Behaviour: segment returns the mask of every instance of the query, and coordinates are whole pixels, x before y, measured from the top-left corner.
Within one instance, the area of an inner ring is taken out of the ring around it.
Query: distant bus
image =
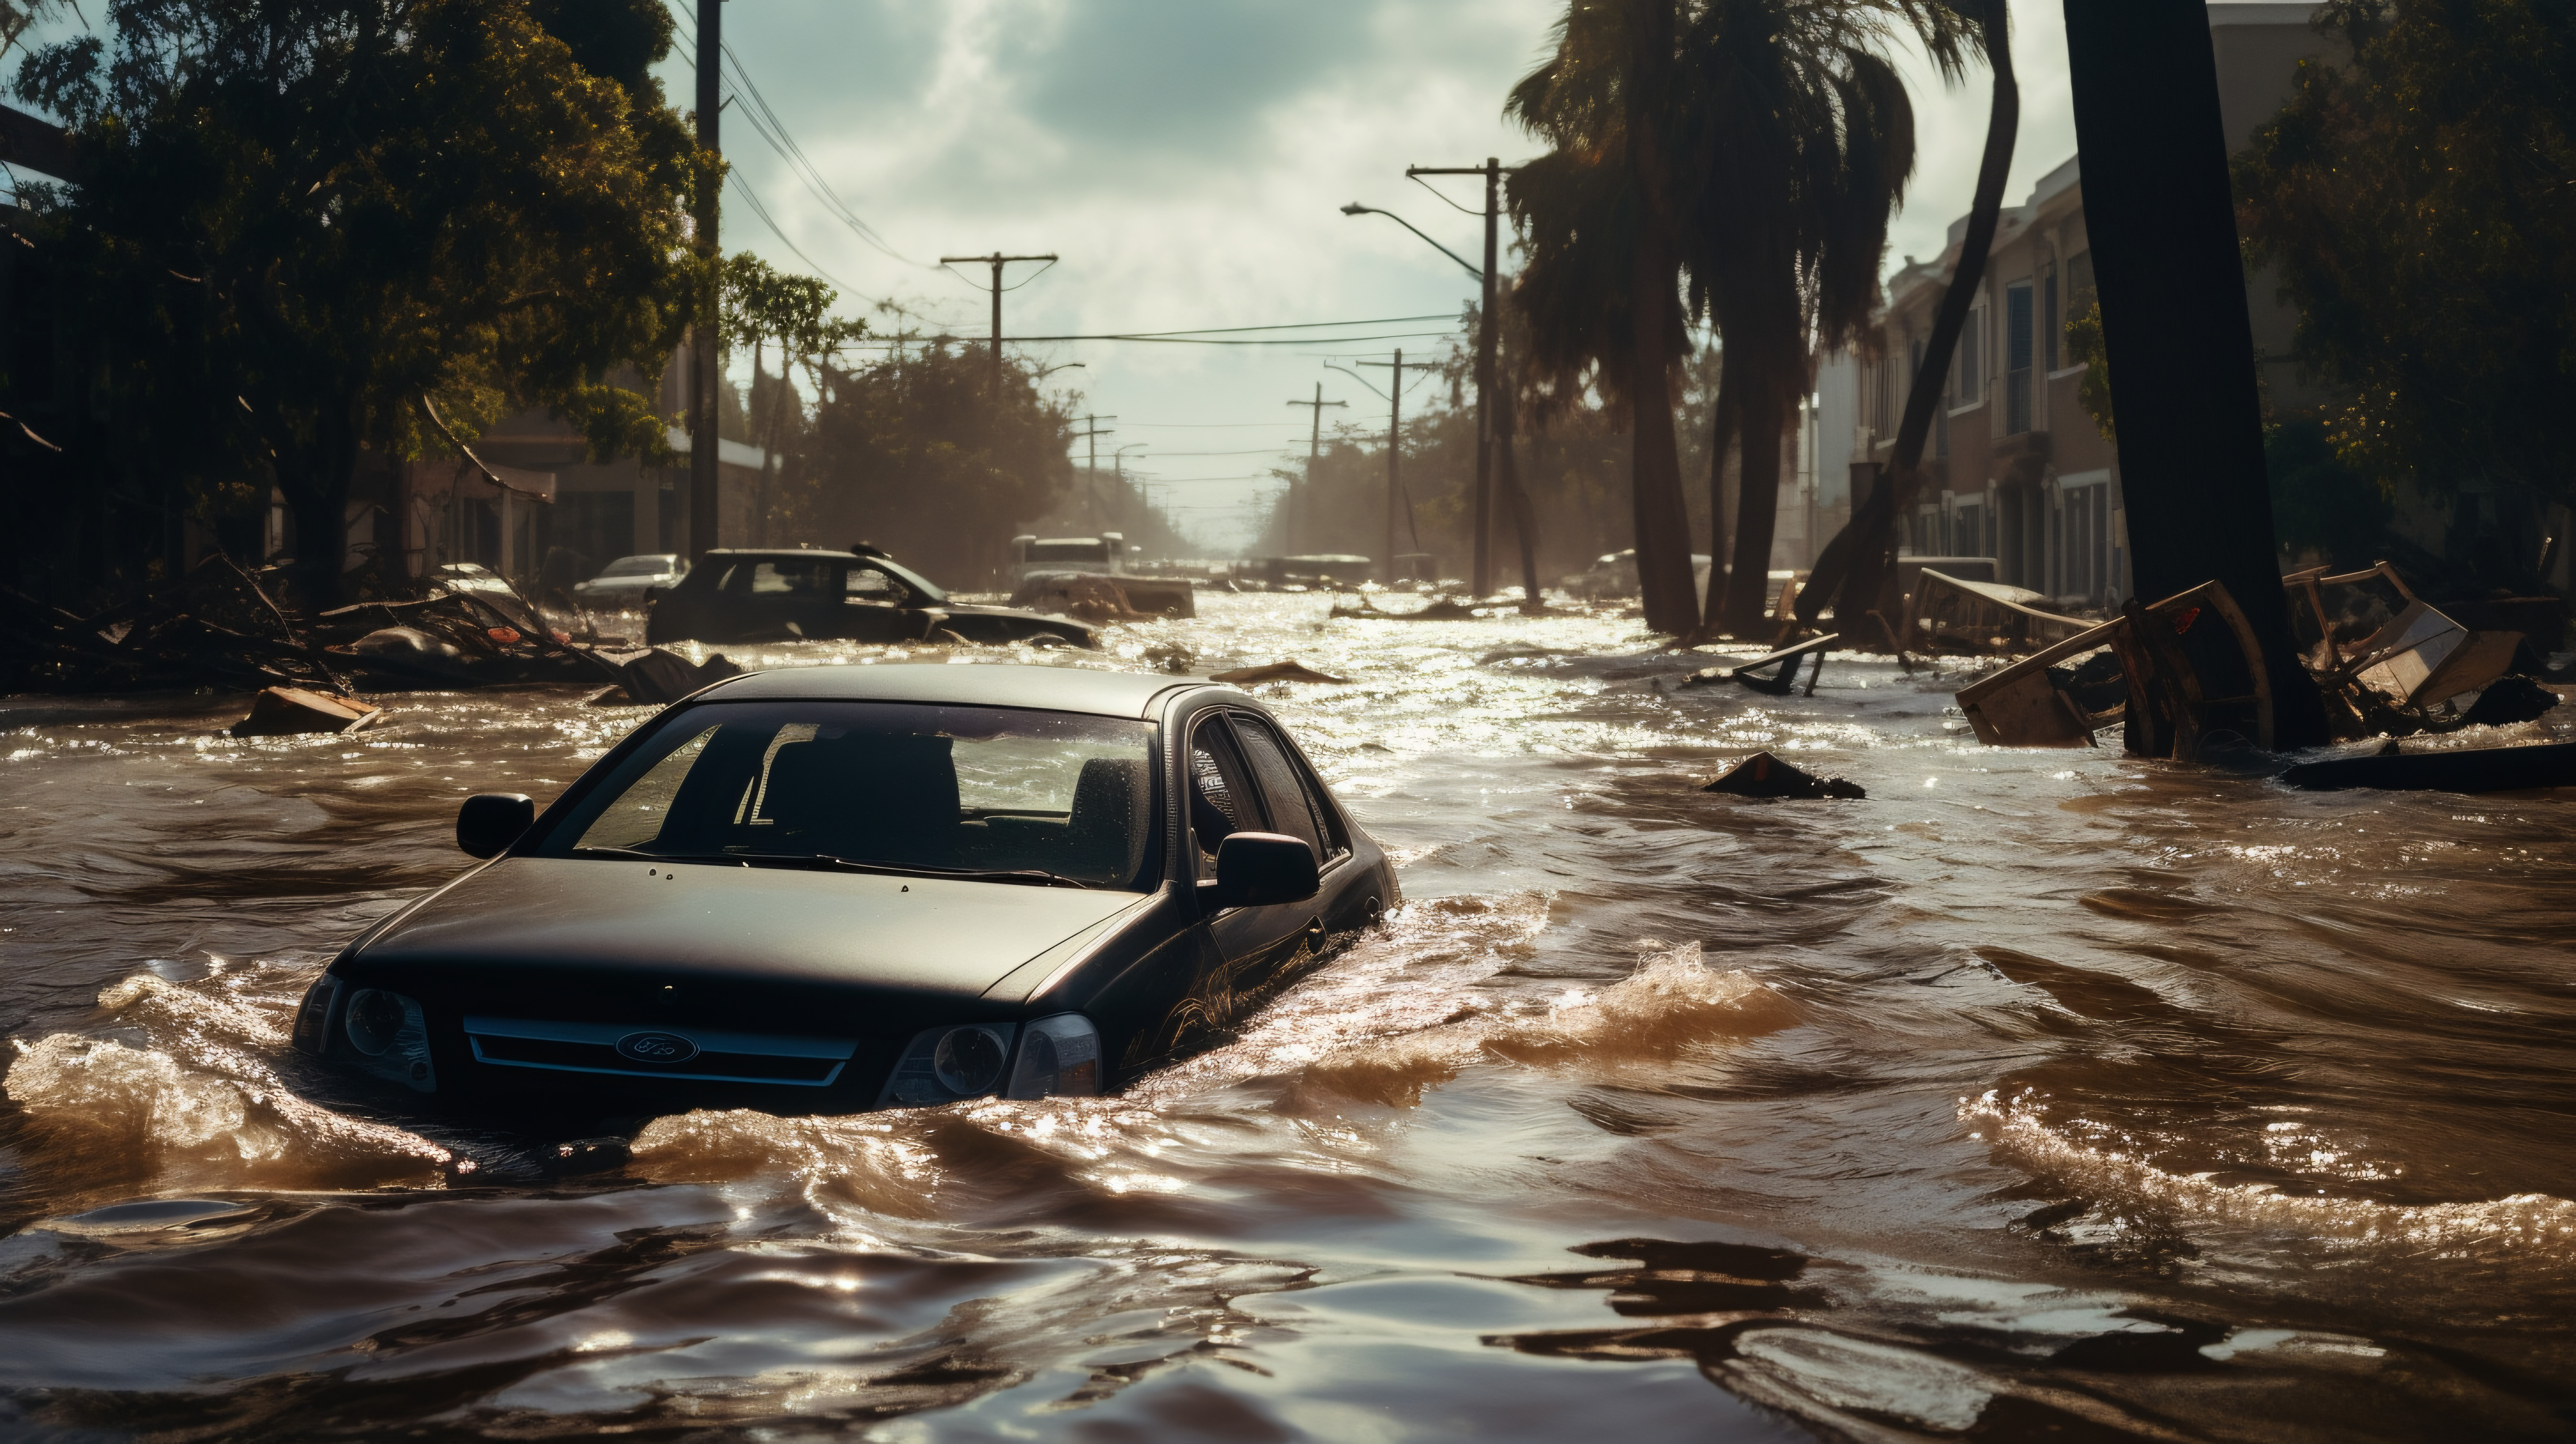
[[[1106,532],[1094,537],[1044,538],[1024,534],[1011,539],[1014,580],[1050,572],[1123,574],[1126,570],[1126,544],[1122,533]]]

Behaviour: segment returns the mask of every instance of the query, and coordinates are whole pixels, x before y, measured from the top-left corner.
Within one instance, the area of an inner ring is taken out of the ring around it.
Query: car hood
[[[627,859],[504,857],[423,900],[363,943],[347,963],[361,972],[397,971],[425,982],[446,971],[459,977],[539,972],[562,984],[638,984],[684,978],[721,987],[757,983],[917,998],[975,999],[1013,970],[1154,900],[1140,893],[723,865],[659,864]]]

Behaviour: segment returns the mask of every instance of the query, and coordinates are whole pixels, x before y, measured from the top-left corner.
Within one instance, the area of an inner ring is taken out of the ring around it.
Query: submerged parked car
[[[640,607],[647,589],[677,586],[690,569],[685,558],[676,554],[645,554],[618,558],[596,576],[571,587],[573,598],[583,606],[595,608],[632,609]]]
[[[717,1105],[812,1113],[1104,1091],[1214,1038],[1399,900],[1389,859],[1338,803],[1276,719],[1246,693],[1202,681],[1049,667],[884,665],[773,671],[724,681],[665,711],[598,761],[541,814],[524,795],[476,795],[459,812],[458,843],[487,862],[374,926],[343,951],[305,996],[292,1033],[296,1047],[444,1101],[524,1109],[561,1105],[628,1114]]]
[[[677,586],[652,593],[646,640],[652,644],[689,640],[724,643],[803,639],[844,639],[893,642],[949,638],[974,643],[1046,641],[1085,647],[1097,645],[1093,627],[1077,620],[1016,609],[953,602],[941,587],[883,555],[816,550],[743,550],[711,549]]]

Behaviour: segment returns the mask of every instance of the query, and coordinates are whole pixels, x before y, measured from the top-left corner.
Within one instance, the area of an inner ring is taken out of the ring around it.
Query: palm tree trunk
[[[1535,550],[1537,527],[1533,505],[1521,482],[1516,456],[1515,379],[1505,372],[1497,387],[1493,412],[1495,457],[1499,482],[1510,511],[1519,550],[1524,588],[1523,611],[1531,614],[1544,608]],[[1503,370],[1499,358],[1496,370]]]
[[[1722,350],[1718,391],[1715,400],[1709,468],[1711,584],[1703,603],[1701,635],[1710,638],[1721,636],[1726,616],[1726,589],[1722,584],[1721,562],[1729,556],[1729,531],[1724,482],[1727,457],[1736,444],[1744,382],[1739,370],[1740,349],[1728,348]]]
[[[1819,558],[1795,610],[1801,623],[1812,624],[1831,595],[1837,616],[1851,623],[1877,607],[1893,565],[1899,519],[1910,509],[1920,488],[1920,463],[1953,355],[1975,298],[1999,223],[2005,182],[2017,134],[2019,97],[2010,49],[2008,0],[1995,0],[1981,27],[1982,48],[1993,76],[1990,119],[1970,216],[1956,269],[1938,310],[1920,371],[1912,378],[1894,452],[1865,500]]]
[[[1739,637],[1759,636],[1768,599],[1767,574],[1776,521],[1778,485],[1783,440],[1782,408],[1772,402],[1776,387],[1764,385],[1757,396],[1746,396],[1741,437],[1742,462],[1739,471],[1739,509],[1732,568],[1726,579],[1723,622],[1727,630]]]
[[[1648,628],[1678,635],[1693,630],[1700,613],[1688,543],[1687,511],[1682,496],[1668,372],[1669,350],[1666,332],[1677,273],[1658,226],[1642,225],[1631,278],[1634,348],[1630,371],[1632,427],[1632,511],[1642,599]]]

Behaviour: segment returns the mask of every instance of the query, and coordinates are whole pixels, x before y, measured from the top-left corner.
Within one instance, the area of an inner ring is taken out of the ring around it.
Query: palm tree
[[[1969,21],[1994,78],[1989,123],[1971,210],[1956,267],[1935,318],[1921,367],[1912,378],[1892,458],[1850,520],[1819,557],[1795,608],[1800,625],[1813,625],[1829,597],[1846,628],[1879,606],[1892,569],[1898,520],[1911,508],[1921,485],[1920,463],[1950,362],[1964,329],[1999,222],[2005,182],[2018,130],[2018,88],[2010,50],[2008,0],[1950,0]]]
[[[1740,437],[1743,464],[1730,577],[1706,598],[1703,632],[1755,630],[1766,604],[1783,436],[1807,384],[1814,346],[1841,344],[1864,329],[1876,304],[1889,217],[1900,202],[1914,163],[1913,115],[1903,82],[1883,52],[1900,31],[1912,34],[1946,76],[1961,71],[1969,25],[1945,0],[1707,0],[1691,14],[1682,34],[1681,126],[1675,149],[1676,187],[1685,197],[1691,300],[1715,319],[1724,347],[1710,477],[1713,557],[1729,554],[1721,478],[1730,442]]]
[[[1516,226],[1525,234],[1527,263],[1510,296],[1530,324],[1529,364],[1559,396],[1572,396],[1590,381],[1631,416],[1634,536],[1647,625],[1674,634],[1692,630],[1698,614],[1674,431],[1670,365],[1688,350],[1679,294],[1679,221],[1671,193],[1666,132],[1677,78],[1675,0],[1571,0],[1555,31],[1555,53],[1512,89],[1505,112],[1553,148],[1512,175],[1508,198]]]

